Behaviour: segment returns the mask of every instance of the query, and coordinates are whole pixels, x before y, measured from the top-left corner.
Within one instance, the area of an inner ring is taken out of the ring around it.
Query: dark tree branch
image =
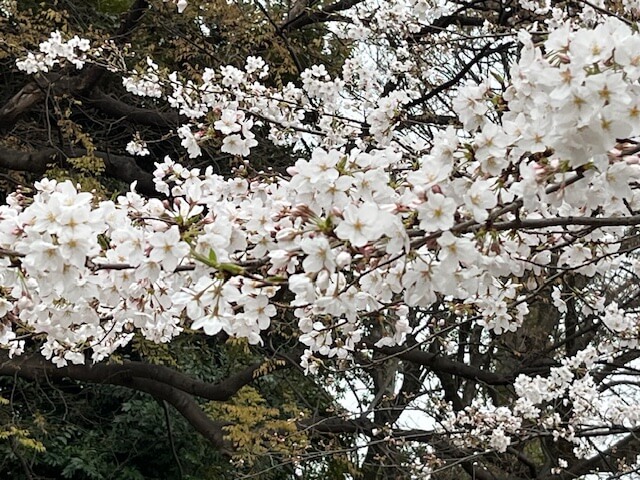
[[[448,27],[452,25],[462,26],[481,26],[485,23],[485,18],[480,16],[476,17],[467,16],[465,15],[454,14],[452,15],[446,15],[435,19],[431,25],[424,28],[411,37],[412,40],[419,40],[426,36],[429,36],[435,34],[440,33]]]
[[[12,170],[29,172],[39,174],[45,173],[52,164],[64,164],[67,159],[87,154],[86,150],[79,149],[72,151],[60,151],[52,148],[48,148],[33,152],[24,152],[0,147],[0,167]],[[93,152],[93,155],[103,160],[105,164],[105,173],[109,176],[127,183],[137,182],[137,191],[149,195],[157,195],[153,181],[153,176],[140,168],[132,157],[111,154],[106,152]]]
[[[189,395],[184,392],[165,384],[142,378],[133,378],[117,383],[117,384],[150,394],[158,400],[165,401],[170,404],[205,438],[216,448],[220,450],[225,454],[229,454],[230,445],[224,439],[224,429],[225,423],[213,420],[203,411],[195,400]]]
[[[60,74],[52,74],[46,77],[41,75],[36,75],[33,80],[22,88],[0,108],[0,131],[6,131],[13,127],[19,116],[44,99],[47,86],[52,84],[60,78]]]
[[[614,473],[618,472],[619,461],[631,455],[634,459],[640,449],[640,438],[637,432],[632,432],[609,448],[589,458],[575,463],[560,473],[543,477],[543,480],[568,480],[578,478],[595,471],[608,472]]]
[[[460,82],[472,68],[484,58],[494,53],[497,53],[508,49],[512,47],[514,43],[509,42],[491,48],[491,44],[485,45],[469,62],[465,64],[455,76],[446,82],[441,84],[422,97],[414,100],[407,105],[408,108],[421,105]]]
[[[111,116],[121,118],[133,123],[164,128],[174,128],[189,122],[188,118],[175,112],[162,112],[150,109],[135,107],[113,97],[97,89],[95,89],[90,96],[85,99],[86,103],[94,107]]]
[[[400,125],[401,128],[410,128],[416,125],[426,124],[439,125],[450,125],[460,127],[461,123],[457,117],[448,115],[441,115],[424,113],[419,115],[411,115],[401,120]]]
[[[229,446],[224,439],[223,423],[211,420],[195,401],[191,395],[168,384],[149,378],[134,377],[130,372],[109,369],[110,365],[71,365],[67,367],[58,368],[40,356],[10,359],[3,355],[3,361],[0,365],[0,375],[17,376],[34,380],[41,379],[62,379],[66,378],[100,384],[119,385],[150,394],[159,400],[168,402],[202,435],[215,447],[222,450],[224,454]]]
[[[0,355],[0,376],[17,376],[33,380],[56,379],[61,380],[66,378],[84,382],[122,386],[150,394],[159,400],[168,402],[202,435],[214,446],[225,453],[230,446],[224,439],[224,423],[211,420],[194,399],[193,394],[210,400],[221,401],[229,400],[242,386],[251,383],[262,363],[251,365],[216,384],[207,383],[193,378],[164,366],[145,364],[141,362],[130,362],[120,365],[115,364],[71,365],[59,368],[38,354],[9,359],[6,354]]]
[[[519,219],[503,222],[496,222],[491,224],[491,230],[522,230],[538,228],[558,227],[565,226],[581,225],[597,227],[616,226],[633,226],[640,225],[640,215],[632,215],[621,217],[577,217],[573,216],[565,217],[554,217],[538,219]]]
[[[29,379],[50,378],[70,378],[76,380],[102,384],[120,384],[128,382],[133,378],[144,379],[165,385],[188,394],[214,401],[225,401],[231,398],[239,389],[253,381],[262,363],[256,363],[232,375],[220,382],[215,384],[199,380],[165,366],[149,364],[138,362],[128,362],[120,364],[69,365],[65,367],[59,368],[38,354],[31,356],[21,356],[9,359],[4,355],[0,356],[0,376],[7,376],[18,375]]]
[[[513,375],[502,375],[475,367],[461,362],[455,361],[436,353],[423,351],[418,349],[409,349],[400,347],[376,348],[371,344],[366,346],[375,349],[387,355],[396,356],[403,360],[425,366],[437,373],[444,373],[481,382],[490,385],[509,385],[513,380]]]
[[[300,9],[300,13],[296,15],[289,15],[286,21],[280,27],[281,32],[299,29],[305,26],[334,20],[342,18],[337,13],[348,9],[362,2],[364,0],[341,0],[333,4],[316,11],[305,8]]]

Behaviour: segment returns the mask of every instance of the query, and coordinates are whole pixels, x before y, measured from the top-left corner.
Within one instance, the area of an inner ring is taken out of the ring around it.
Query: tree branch
[[[263,363],[256,363],[230,376],[224,380],[215,384],[199,380],[165,366],[148,364],[141,362],[127,362],[123,364],[108,364],[104,363],[89,365],[69,365],[65,367],[58,368],[39,354],[31,356],[20,356],[9,360],[5,354],[1,354],[0,376],[9,376],[18,375],[29,379],[50,378],[66,378],[100,384],[124,384],[134,378],[143,379],[164,384],[179,391],[213,401],[225,401],[229,399],[242,387],[249,384],[256,378],[256,373]]]
[[[157,399],[165,401],[170,404],[205,438],[216,448],[222,451],[223,454],[229,454],[230,445],[224,439],[224,431],[223,429],[226,423],[212,420],[200,407],[191,396],[168,385],[141,378],[132,378],[117,384],[150,394]]]
[[[636,432],[632,432],[609,448],[600,452],[592,457],[573,464],[559,474],[548,475],[543,479],[568,480],[578,478],[595,471],[610,472],[617,472],[618,461],[630,455],[635,456],[640,448],[640,438]]]
[[[64,164],[67,158],[84,155],[88,152],[83,149],[77,149],[73,151],[60,151],[52,148],[48,148],[33,152],[24,152],[0,147],[0,167],[12,170],[29,172],[43,175],[52,164]],[[143,194],[152,195],[157,195],[152,175],[139,167],[134,158],[125,156],[111,154],[107,152],[94,152],[93,155],[103,160],[105,164],[105,173],[109,176],[129,184],[137,180],[137,190]]]
[[[140,362],[129,362],[121,364],[70,365],[58,368],[39,354],[9,359],[6,353],[1,353],[0,376],[17,376],[33,380],[44,379],[68,379],[98,384],[118,385],[150,394],[159,400],[168,402],[202,435],[215,447],[226,453],[230,447],[224,439],[223,423],[210,419],[194,399],[192,395],[216,401],[224,401],[229,399],[241,388],[251,382],[262,363],[257,363],[248,367],[218,383],[214,384],[198,380],[164,366],[147,364]]]
[[[414,349],[395,347],[377,348],[368,343],[367,346],[375,349],[387,355],[396,356],[403,360],[425,366],[436,372],[444,373],[481,382],[490,385],[508,385],[512,383],[513,379],[512,375],[502,375],[475,367],[461,362],[455,361],[435,353]]]
[[[3,105],[0,109],[0,131],[5,131],[10,129],[15,123],[20,115],[27,111],[44,98],[44,90],[47,84],[51,83],[58,79],[60,75],[54,74],[47,78],[37,74],[34,79],[22,88]]]
[[[294,18],[288,18],[280,27],[280,31],[289,31],[301,28],[312,24],[325,22],[342,18],[337,13],[348,9],[362,2],[364,0],[341,0],[333,4],[328,6],[317,11],[312,11],[308,9],[303,9],[298,15],[290,15]]]
[[[454,14],[452,15],[445,15],[434,20],[432,24],[423,28],[418,32],[410,37],[413,40],[418,40],[430,35],[440,33],[448,27],[452,25],[465,26],[482,26],[486,19],[480,16],[474,17],[463,15]]]
[[[579,225],[599,227],[614,226],[633,226],[640,225],[640,215],[630,215],[632,216],[614,217],[578,217],[574,216],[564,217],[556,217],[537,219],[518,219],[510,221],[491,223],[491,230],[498,230],[502,231],[506,230],[542,228]],[[476,230],[485,227],[478,225]],[[474,229],[469,230],[474,232]]]
[[[150,109],[135,107],[113,97],[97,89],[96,89],[84,100],[90,105],[113,117],[123,118],[128,121],[133,123],[164,128],[173,128],[189,122],[188,118],[175,112],[162,112]]]
[[[455,85],[464,78],[466,74],[470,71],[472,67],[485,57],[512,47],[514,43],[508,42],[492,48],[490,43],[486,45],[467,63],[466,63],[454,77],[438,86],[422,97],[414,100],[407,105],[408,108],[423,104],[449,88]]]

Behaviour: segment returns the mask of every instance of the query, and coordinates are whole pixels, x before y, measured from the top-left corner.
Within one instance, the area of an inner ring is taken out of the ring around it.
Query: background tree
[[[287,3],[139,2],[3,4],[5,83],[0,110],[0,163],[6,170],[7,192],[19,186],[0,222],[3,259],[3,342],[10,349],[1,362],[6,471],[15,477],[156,478],[341,478],[344,474],[362,478],[578,478],[597,472],[630,479],[637,474],[634,362],[637,356],[636,273],[638,86],[634,5],[513,2],[301,2]],[[130,193],[111,216],[97,203],[133,180],[150,201]],[[109,225],[101,229],[86,219],[45,214],[59,199]],[[77,258],[65,235],[80,224],[97,243]],[[89,205],[66,184],[38,183],[35,197],[31,183],[43,173],[96,191]],[[26,56],[54,31],[41,58]],[[167,155],[201,171],[188,172],[163,156]],[[68,59],[47,67],[46,56]],[[213,173],[234,175],[227,184]],[[139,233],[139,244],[124,247]]]

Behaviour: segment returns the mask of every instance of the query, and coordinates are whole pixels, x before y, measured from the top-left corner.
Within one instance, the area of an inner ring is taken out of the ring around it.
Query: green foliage
[[[81,386],[69,383],[62,385],[35,385],[20,381],[15,390],[18,394],[11,409],[4,407],[2,418],[13,417],[19,427],[4,427],[0,434],[0,478],[28,479],[17,454],[30,459],[33,474],[53,478],[127,480],[150,479],[180,479],[180,469],[186,474],[183,478],[202,479],[223,477],[209,476],[209,471],[217,472],[221,459],[181,416],[170,407],[165,411],[165,406],[147,395],[111,386]],[[166,413],[168,413],[175,450],[181,463],[179,467],[172,452]]]
[[[75,185],[79,185],[83,191],[94,191],[98,197],[107,197],[109,192],[101,182],[99,166],[97,171],[92,173],[89,166],[91,164],[98,165],[97,163],[89,162],[85,163],[86,156],[80,158],[70,159],[70,164],[74,165],[77,160],[81,168],[75,169],[69,169],[58,166],[54,166],[48,169],[45,175],[49,178],[60,181],[71,180]]]
[[[132,351],[143,360],[151,364],[166,365],[176,366],[176,359],[171,353],[168,344],[164,343],[159,344],[146,339],[142,335],[137,333],[132,342]]]

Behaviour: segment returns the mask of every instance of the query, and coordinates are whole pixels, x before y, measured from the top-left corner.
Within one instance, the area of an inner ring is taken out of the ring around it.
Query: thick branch
[[[133,158],[119,155],[115,155],[104,152],[94,152],[94,155],[102,159],[105,163],[105,172],[107,175],[125,182],[130,183],[137,181],[136,189],[141,193],[148,195],[157,195],[157,191],[153,182],[153,176],[139,167]]]
[[[224,439],[224,432],[223,428],[225,423],[212,420],[200,407],[191,396],[177,389],[173,388],[168,385],[150,380],[141,378],[133,378],[120,384],[139,391],[147,393],[159,400],[164,400],[173,406],[194,428],[199,433],[210,442],[212,446],[228,454],[228,450],[230,446]]]
[[[341,18],[338,13],[346,10],[362,2],[364,0],[341,0],[316,11],[312,11],[308,9],[304,9],[298,14],[287,20],[280,28],[281,31],[289,31],[299,29],[306,26],[318,23],[321,23]]]
[[[188,422],[215,447],[224,451],[228,446],[224,439],[223,423],[211,420],[192,397],[191,392],[217,400],[227,400],[244,385],[250,382],[258,365],[252,366],[218,384],[209,384],[192,378],[163,366],[143,364],[137,361],[122,365],[99,364],[95,365],[70,365],[66,367],[58,368],[38,354],[31,357],[18,357],[10,360],[4,353],[0,365],[0,376],[18,376],[29,379],[70,379],[92,383],[123,386],[153,395],[157,399],[166,401],[175,407]]]
[[[615,226],[633,226],[640,225],[640,215],[630,215],[632,216],[612,217],[577,217],[573,216],[565,217],[554,217],[538,219],[518,219],[510,221],[491,223],[491,230],[498,230],[502,231],[506,230],[527,229],[555,227],[581,225],[598,227]],[[478,225],[476,229],[484,228]]]
[[[416,349],[410,349],[399,347],[392,348],[377,348],[375,349],[387,355],[397,356],[400,359],[425,366],[436,372],[445,373],[481,382],[490,385],[507,385],[511,384],[513,380],[513,376],[507,376],[498,374],[459,362],[437,354]]]
[[[97,108],[108,115],[115,117],[123,118],[130,122],[137,124],[161,127],[162,128],[173,128],[189,122],[188,118],[180,115],[176,112],[162,112],[154,110],[132,106],[105,93],[98,90],[95,90],[86,100],[87,103]]]
[[[0,167],[20,171],[42,174],[53,164],[65,164],[65,159],[86,154],[85,150],[68,151],[62,152],[53,148],[49,148],[34,152],[23,152],[0,147]],[[157,194],[153,181],[153,176],[140,168],[132,157],[111,154],[106,152],[94,152],[93,155],[102,159],[105,164],[105,173],[109,176],[127,183],[137,182],[137,191],[149,195]]]
[[[409,128],[418,125],[428,124],[437,125],[450,125],[459,127],[461,124],[458,118],[450,115],[440,115],[426,113],[418,115],[410,115],[405,119],[401,120],[400,126],[403,128]]]
[[[485,18],[479,16],[477,17],[470,17],[472,16],[453,14],[455,15],[446,15],[435,19],[431,25],[425,27],[411,37],[412,40],[417,40],[429,35],[440,33],[448,27],[452,25],[456,25],[461,27],[466,26],[482,26],[486,20]]]
[[[5,356],[0,357],[4,360],[0,365],[0,375],[7,376],[16,375],[31,379],[47,378],[66,378],[93,383],[125,385],[133,379],[144,379],[165,385],[188,394],[215,401],[225,401],[232,397],[239,389],[248,384],[255,378],[256,374],[262,363],[256,363],[230,376],[224,380],[215,384],[199,380],[165,366],[148,364],[140,362],[128,362],[120,364],[71,365],[59,368],[39,355],[31,356],[21,356],[10,360]]]
[[[48,77],[36,76],[33,81],[27,84],[8,100],[8,102],[0,108],[0,131],[8,130],[13,126],[20,115],[30,109],[44,98],[46,85],[50,84],[59,78],[59,75],[54,74]]]

